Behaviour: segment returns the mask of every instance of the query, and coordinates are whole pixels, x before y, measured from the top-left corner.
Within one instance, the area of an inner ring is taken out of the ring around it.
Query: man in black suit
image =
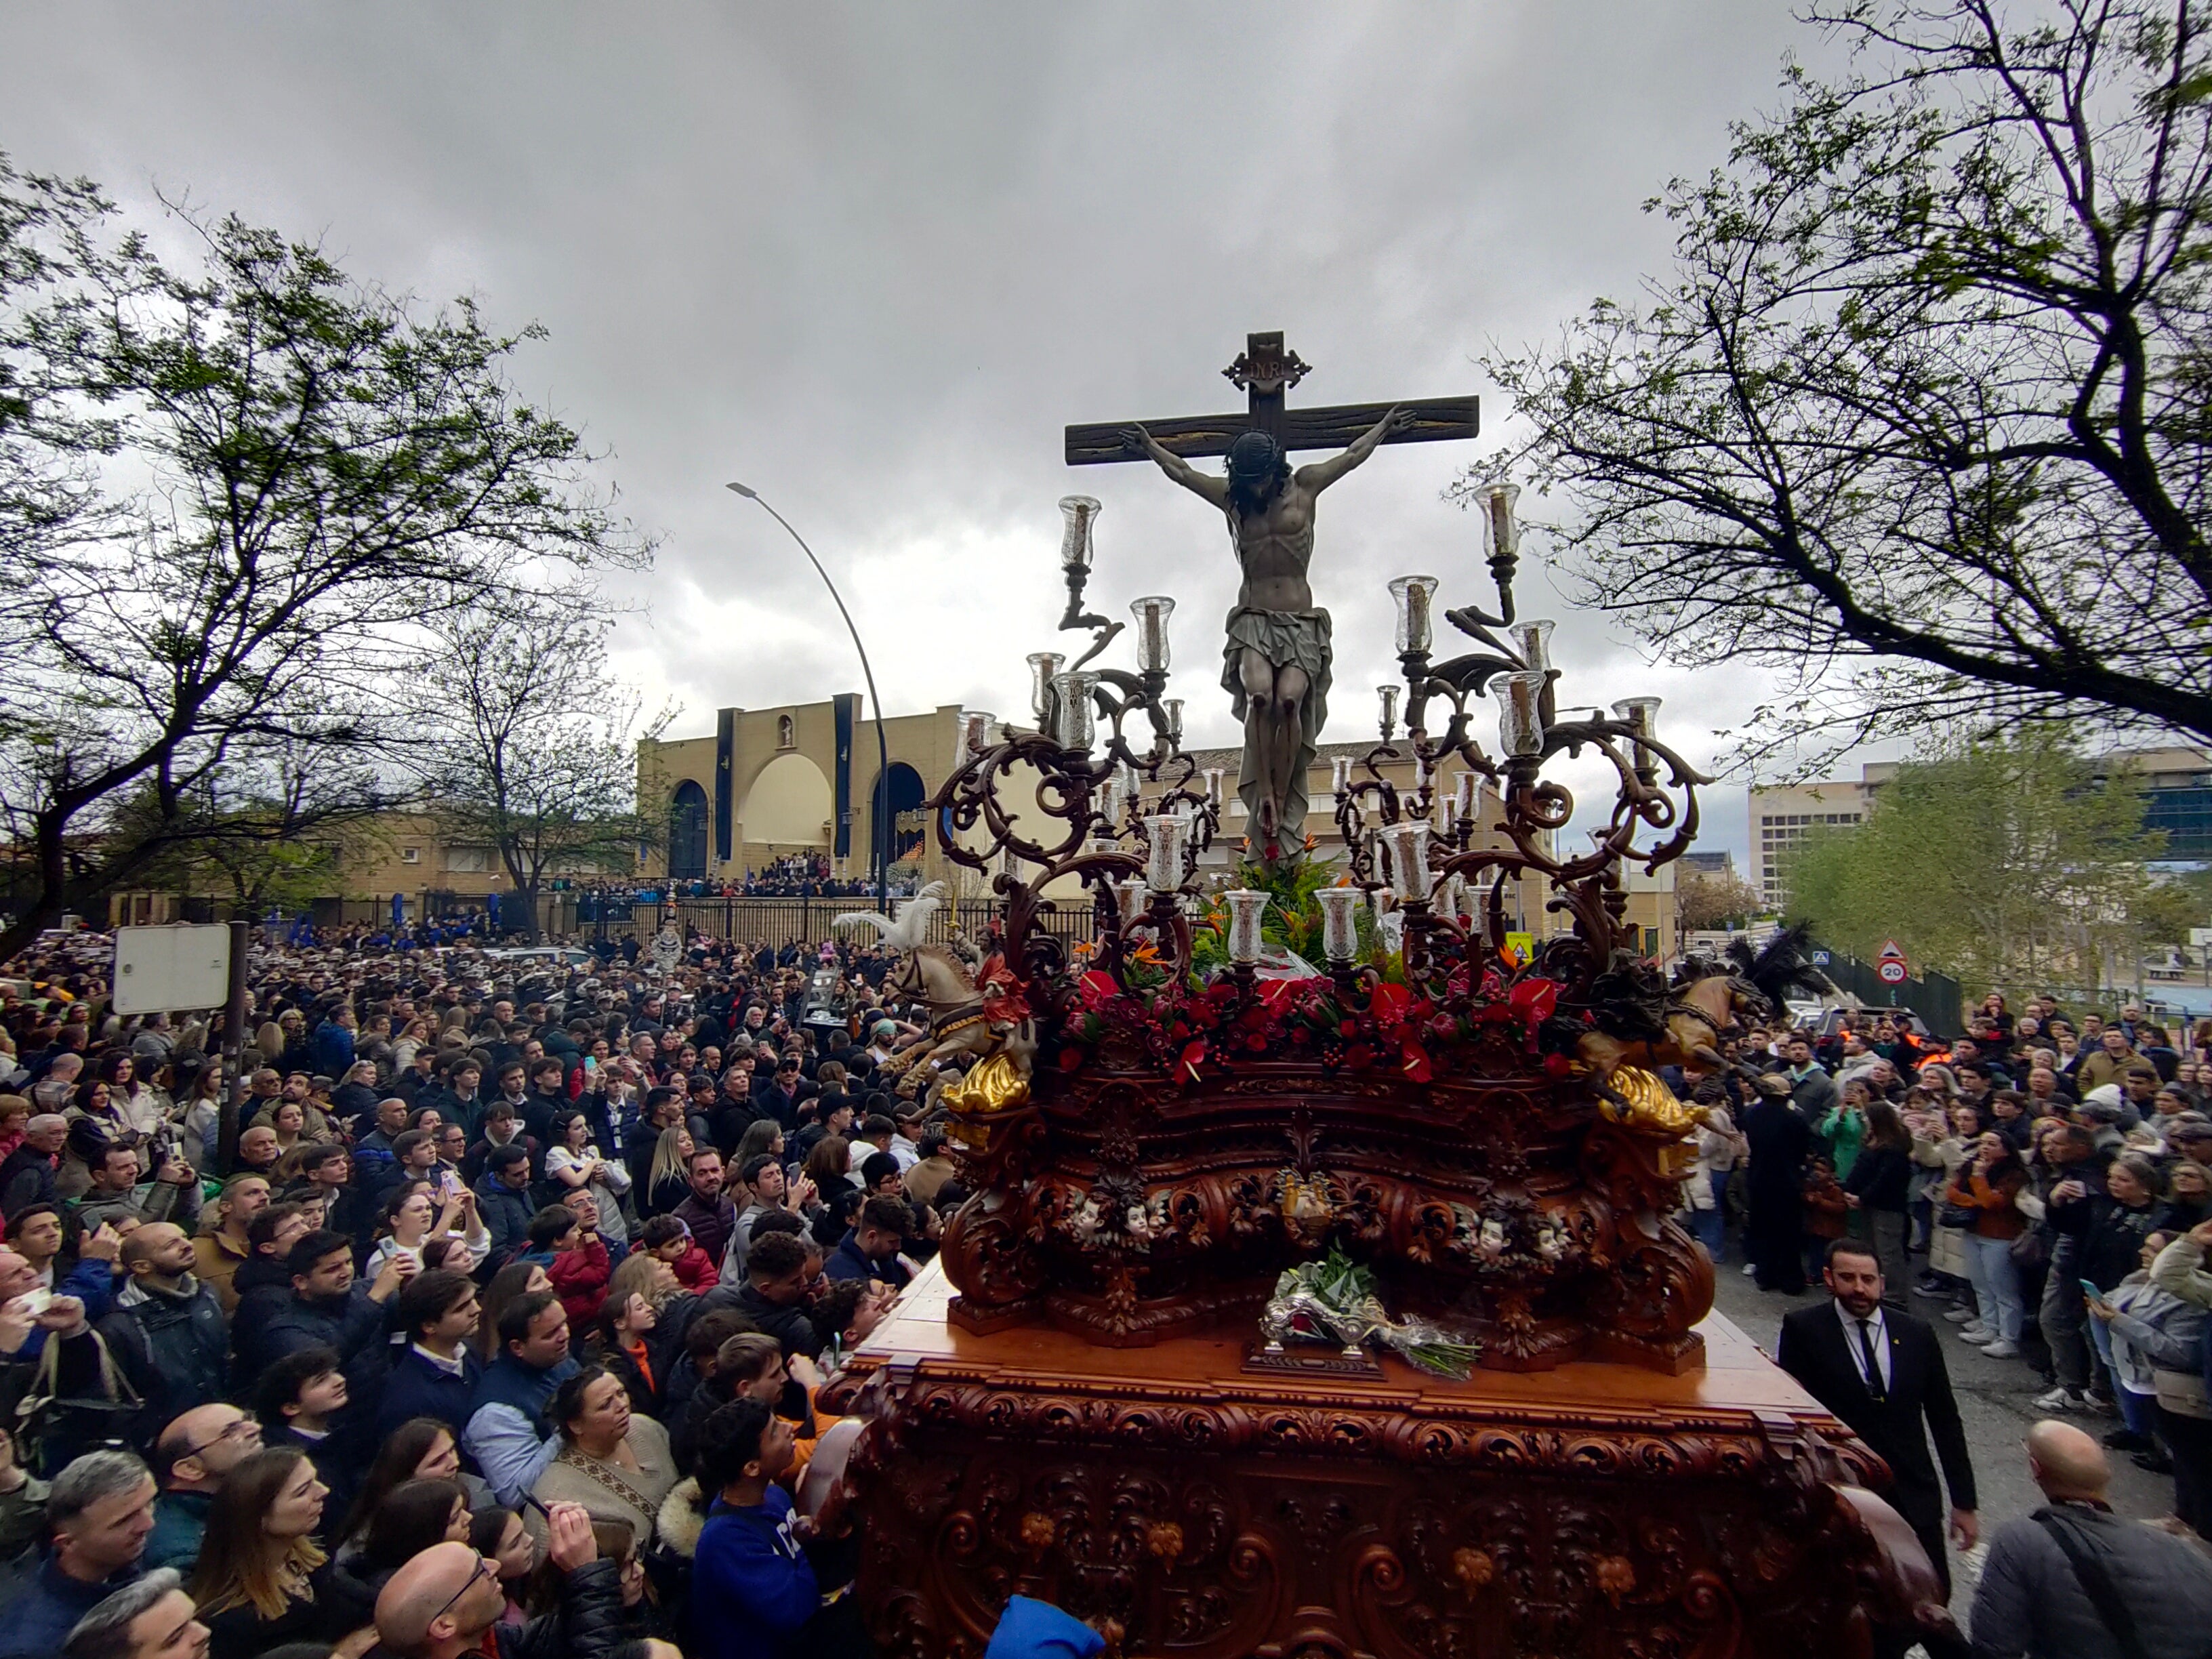
[[[1942,1492],[1928,1447],[1931,1432],[1950,1496],[1948,1534],[1960,1552],[1972,1548],[1978,1536],[1975,1486],[1968,1447],[1937,1338],[1929,1324],[1911,1315],[1884,1307],[1882,1272],[1869,1245],[1839,1239],[1828,1250],[1824,1277],[1832,1301],[1792,1312],[1783,1322],[1776,1358],[1781,1366],[1887,1462],[1894,1480],[1887,1498],[1920,1539],[1948,1597],[1951,1583],[1946,1557]],[[1914,1637],[1881,1632],[1875,1651],[1901,1655]],[[1929,1655],[1943,1659],[1932,1640]]]

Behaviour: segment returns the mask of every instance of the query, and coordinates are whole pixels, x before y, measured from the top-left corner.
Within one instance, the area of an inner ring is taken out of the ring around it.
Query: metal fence
[[[1870,1008],[1902,1007],[1917,1014],[1936,1036],[1948,1041],[1964,1033],[1962,988],[1954,978],[1929,970],[1894,986],[1881,981],[1876,966],[1837,951],[1822,969],[1838,988]]]
[[[541,922],[548,934],[565,934],[581,939],[636,938],[648,940],[672,911],[679,926],[710,938],[773,949],[794,941],[811,947],[836,938],[865,944],[868,936],[859,928],[840,933],[831,922],[841,913],[872,910],[872,898],[792,898],[718,897],[680,898],[627,907],[609,904],[603,918],[587,901],[580,908],[574,894],[542,896]],[[981,941],[1001,913],[994,902],[973,901],[941,908],[933,915],[929,938],[935,943],[948,939],[956,925],[972,939]],[[1044,912],[1037,923],[1066,945],[1090,939],[1094,936],[1094,913],[1086,902]]]

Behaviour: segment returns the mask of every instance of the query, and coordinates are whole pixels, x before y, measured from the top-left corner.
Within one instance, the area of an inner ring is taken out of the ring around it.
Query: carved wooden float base
[[[851,1469],[861,1551],[860,1596],[882,1653],[907,1659],[975,1659],[1012,1594],[1054,1601],[1108,1632],[1121,1659],[1492,1659],[1638,1655],[1699,1659],[1863,1655],[1871,1626],[1942,1617],[1934,1575],[1908,1528],[1868,1487],[1886,1483],[1887,1471],[1723,1319],[1705,1323],[1705,1366],[1680,1376],[1579,1361],[1540,1375],[1481,1372],[1465,1384],[1428,1376],[1386,1355],[1380,1380],[1247,1374],[1248,1326],[1134,1349],[1103,1349],[1039,1325],[978,1336],[945,1320],[950,1287],[934,1273],[911,1291],[824,1403],[836,1410],[870,1390],[882,1412]]]

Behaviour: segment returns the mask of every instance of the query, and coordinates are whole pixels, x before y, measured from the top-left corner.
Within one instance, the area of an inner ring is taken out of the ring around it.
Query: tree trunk
[[[502,921],[508,928],[521,933],[526,943],[537,944],[541,937],[538,923],[538,884],[533,881],[526,885],[519,884],[508,896],[508,903],[502,908]]]

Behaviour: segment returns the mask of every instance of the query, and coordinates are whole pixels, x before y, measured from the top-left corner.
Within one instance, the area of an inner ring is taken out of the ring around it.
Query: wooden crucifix
[[[1246,350],[1221,374],[1249,395],[1247,412],[1144,421],[1144,428],[1169,452],[1186,459],[1225,455],[1237,437],[1249,430],[1265,430],[1286,451],[1345,448],[1396,406],[1408,412],[1412,422],[1383,439],[1389,443],[1472,439],[1479,433],[1479,399],[1470,397],[1308,408],[1288,408],[1285,394],[1312,371],[1285,343],[1283,331],[1249,333]],[[1065,429],[1065,459],[1070,466],[1146,459],[1125,442],[1131,422],[1067,426]]]
[[[1291,410],[1285,394],[1310,371],[1276,332],[1250,334],[1245,353],[1224,373],[1249,395],[1246,413],[1066,428],[1066,454],[1070,465],[1147,459],[1224,514],[1244,580],[1227,620],[1222,683],[1246,732],[1237,792],[1246,807],[1250,849],[1268,863],[1300,855],[1308,802],[1307,777],[1324,719],[1333,653],[1329,613],[1316,605],[1308,581],[1317,495],[1385,443],[1474,438],[1479,422],[1475,398]],[[1292,471],[1287,451],[1333,448],[1340,453]],[[1201,473],[1188,465],[1188,457],[1226,455],[1226,475]]]

